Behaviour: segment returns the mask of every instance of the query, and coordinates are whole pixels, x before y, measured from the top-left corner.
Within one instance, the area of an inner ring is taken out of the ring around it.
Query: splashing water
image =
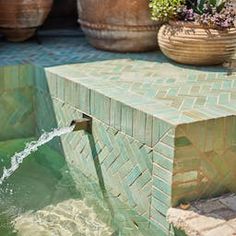
[[[74,126],[70,126],[70,127],[61,128],[57,128],[47,133],[43,133],[37,141],[33,141],[27,144],[24,150],[18,153],[15,153],[11,158],[11,167],[9,168],[4,167],[2,176],[0,179],[0,185],[16,171],[19,167],[23,160],[33,152],[37,151],[39,147],[47,143],[53,139],[53,138],[58,137],[65,134],[72,132],[74,128]]]

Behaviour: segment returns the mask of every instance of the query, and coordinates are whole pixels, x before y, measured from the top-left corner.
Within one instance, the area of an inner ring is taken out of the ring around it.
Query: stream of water
[[[69,168],[67,161],[63,155],[46,144],[26,158],[17,170],[11,177],[4,181],[0,188],[0,236],[78,236],[108,236],[112,234],[113,228],[109,227],[111,219],[107,211],[103,212],[95,212],[93,207],[102,199],[97,198],[92,200],[87,200],[84,195],[83,189],[87,187],[87,183],[85,178],[82,173],[78,175],[82,178],[79,182],[74,178],[79,173],[70,166]],[[19,152],[24,149],[26,144],[36,139],[32,137],[25,139],[15,139],[0,142],[0,170],[5,166],[9,167],[11,164],[11,158],[15,152]],[[55,144],[60,141],[56,139]],[[93,194],[89,192],[89,197]]]
[[[19,167],[23,160],[33,152],[37,151],[39,147],[47,143],[53,139],[53,138],[58,137],[65,134],[72,132],[74,128],[74,126],[70,126],[70,127],[61,128],[57,128],[51,131],[52,132],[47,132],[43,133],[37,141],[33,141],[27,144],[26,145],[25,149],[22,151],[14,154],[11,158],[11,166],[8,168],[4,167],[2,177],[1,175],[0,181],[0,185],[16,171]]]

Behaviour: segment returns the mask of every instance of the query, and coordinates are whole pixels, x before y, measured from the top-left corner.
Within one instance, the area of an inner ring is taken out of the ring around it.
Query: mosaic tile
[[[170,62],[159,52],[136,54],[122,54],[99,51],[90,47],[83,38],[43,38],[42,46],[31,41],[21,44],[0,43],[0,94],[4,108],[2,112],[3,122],[14,126],[16,135],[21,135],[18,130],[28,124],[28,130],[24,135],[40,134],[42,129],[49,130],[53,127],[68,126],[72,119],[82,118],[82,112],[93,117],[93,135],[89,135],[84,132],[74,133],[55,140],[49,145],[65,154],[70,168],[74,170],[74,178],[79,181],[80,172],[94,183],[86,187],[99,189],[91,198],[101,198],[105,188],[115,209],[122,208],[115,199],[120,199],[124,208],[139,222],[143,222],[143,228],[150,230],[152,229],[160,235],[174,235],[174,231],[165,219],[167,209],[183,200],[188,200],[220,194],[225,191],[235,191],[235,149],[236,79],[236,75],[226,76],[227,71],[220,67],[195,67],[181,66]],[[130,219],[124,227],[124,231],[134,232],[134,224]],[[1,139],[7,137],[3,126]],[[12,66],[18,64],[28,65]],[[122,214],[116,213],[122,218]]]

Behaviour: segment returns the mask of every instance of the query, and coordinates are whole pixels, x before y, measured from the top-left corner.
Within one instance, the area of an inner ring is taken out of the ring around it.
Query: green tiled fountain
[[[99,211],[105,211],[109,209],[114,218],[124,222],[123,235],[132,235],[136,231],[143,235],[174,235],[173,227],[166,222],[167,209],[180,203],[201,198],[216,196],[228,191],[236,192],[235,174],[236,170],[236,74],[228,75],[221,67],[209,68],[198,68],[175,65],[167,61],[157,52],[155,61],[153,54],[144,54],[120,56],[120,54],[106,54],[101,53],[101,59],[92,60],[91,53],[84,55],[83,60],[76,60],[71,64],[42,67],[38,65],[4,66],[1,70],[1,80],[4,84],[4,93],[8,94],[0,104],[10,110],[11,99],[18,103],[18,108],[25,113],[16,113],[9,119],[25,120],[18,123],[25,129],[26,124],[33,126],[36,133],[40,134],[42,129],[49,130],[56,125],[60,127],[69,125],[71,120],[79,118],[85,114],[92,117],[92,134],[81,132],[66,135],[61,138],[61,146],[55,142],[51,144],[56,150],[63,152],[79,189],[82,183],[84,195],[92,199],[97,199],[95,208]],[[11,96],[11,86],[19,88],[17,93]],[[33,108],[26,102],[31,99],[34,101]],[[107,203],[106,208],[99,199],[105,199]],[[20,132],[17,122],[15,129]],[[99,55],[99,51],[94,50],[94,54]],[[24,135],[32,135],[25,130]],[[0,133],[4,137],[9,134]],[[6,89],[10,83],[10,90]]]
[[[98,162],[101,168],[103,178],[106,189],[126,205],[130,206],[141,216],[150,220],[150,228],[154,225],[165,234],[171,229],[165,220],[166,212],[170,206],[175,206],[182,202],[218,195],[226,191],[236,191],[235,179],[236,161],[235,150],[236,138],[235,99],[236,79],[235,75],[227,76],[223,73],[209,72],[179,68],[168,63],[162,63],[122,59],[98,62],[68,65],[50,68],[46,68],[46,77],[55,108],[58,121],[65,124],[76,113],[85,113],[93,118],[93,134]],[[68,161],[78,158],[78,167],[86,176],[97,179],[97,172],[91,167],[94,159],[86,136],[76,138],[69,136],[62,139]]]

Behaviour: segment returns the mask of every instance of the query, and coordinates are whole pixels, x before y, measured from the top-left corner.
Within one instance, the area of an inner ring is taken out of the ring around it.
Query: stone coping
[[[182,230],[189,236],[215,236],[219,235],[230,236],[236,235],[236,194],[227,194],[220,197],[215,198],[193,202],[189,210],[184,210],[177,208],[169,208],[167,216],[168,222],[172,224],[177,228]]]
[[[67,80],[80,84],[107,97],[125,104],[138,110],[162,120],[170,124],[175,125],[190,123],[234,115],[236,112],[236,75],[228,76],[222,73],[207,73],[200,71],[191,71],[188,69],[179,68],[169,63],[162,63],[131,59],[113,59],[111,60],[91,62],[60,66],[46,69],[47,71]]]

